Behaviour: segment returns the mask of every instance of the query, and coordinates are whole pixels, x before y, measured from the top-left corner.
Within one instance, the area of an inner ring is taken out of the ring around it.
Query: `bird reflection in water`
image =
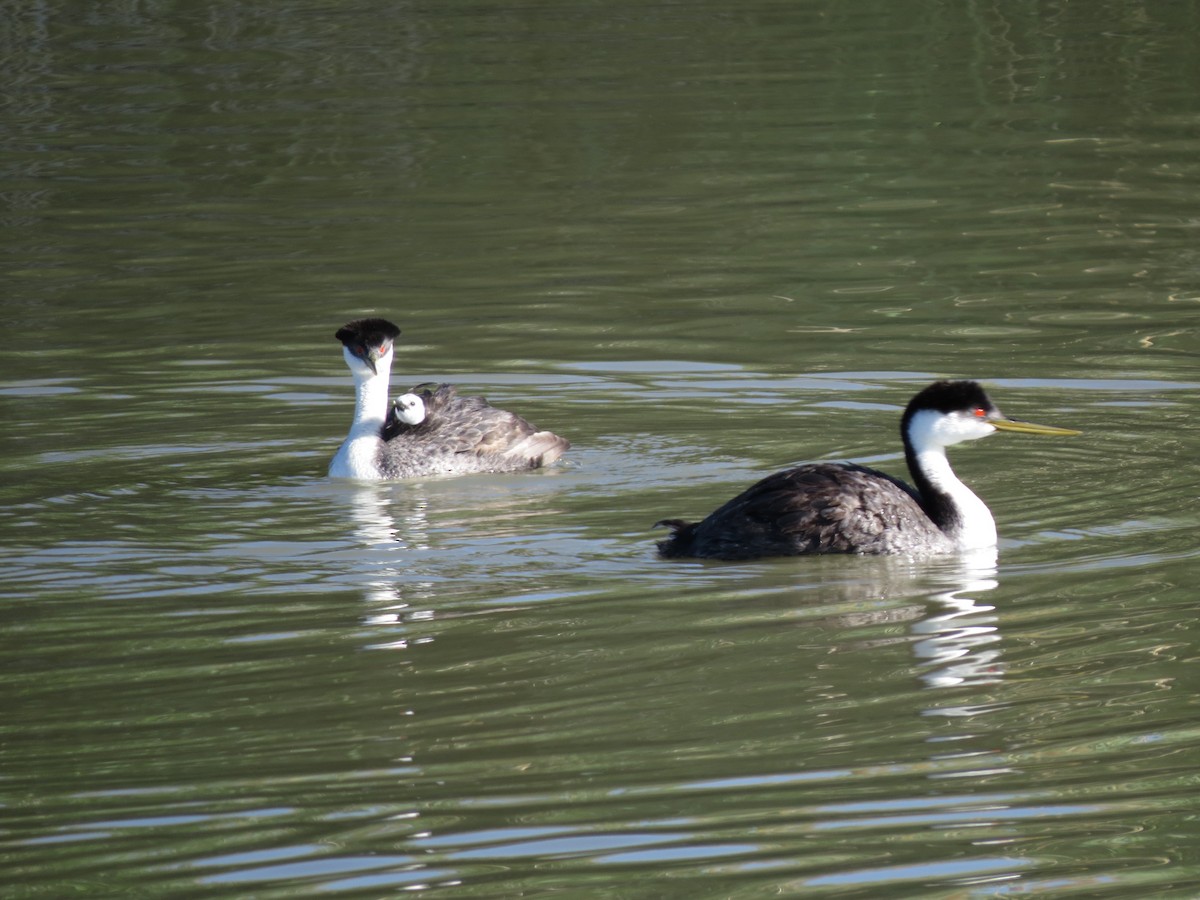
[[[412,486],[407,486],[403,514],[398,521],[393,512],[397,507],[392,489],[384,485],[362,484],[346,495],[361,557],[355,567],[365,575],[364,596],[373,611],[365,617],[364,623],[371,626],[400,625],[409,620],[431,617],[432,613],[412,610],[412,601],[431,598],[435,586],[433,581],[413,581],[414,567],[411,552],[429,550],[428,499]],[[409,646],[408,638],[398,638],[392,641],[370,645],[374,649],[403,649]]]
[[[930,599],[939,609],[912,624],[912,634],[920,638],[913,644],[913,651],[926,665],[919,677],[930,687],[938,688],[999,683],[1005,674],[1000,645],[1001,637],[994,608],[978,600],[977,595],[993,590],[998,586],[995,548],[988,548],[956,557],[945,577],[950,583],[947,590],[931,593]],[[955,715],[953,708],[942,708],[938,712],[944,715]]]

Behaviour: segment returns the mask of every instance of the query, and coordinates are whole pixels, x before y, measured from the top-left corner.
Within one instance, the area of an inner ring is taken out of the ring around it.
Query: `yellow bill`
[[[1003,418],[999,419],[989,419],[989,421],[997,430],[1031,434],[1036,434],[1058,436],[1074,436],[1083,433],[1077,430],[1037,424],[1012,419]]]

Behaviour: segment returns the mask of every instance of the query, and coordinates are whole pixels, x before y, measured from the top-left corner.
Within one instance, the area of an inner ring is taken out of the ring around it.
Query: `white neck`
[[[376,362],[376,372],[372,373],[367,366],[344,349],[344,354],[355,380],[356,400],[354,415],[348,435],[329,466],[329,476],[338,478],[376,479],[380,477],[378,457],[382,446],[381,432],[388,412],[388,395],[392,354],[390,352]]]
[[[935,446],[921,449],[915,454],[917,463],[933,489],[947,496],[957,509],[959,520],[957,528],[948,533],[960,549],[967,550],[996,546],[997,534],[994,518],[985,503],[955,475],[943,447]]]
[[[950,522],[946,533],[960,549],[967,550],[996,546],[997,538],[995,523],[988,507],[954,473],[946,455],[946,448],[952,445],[981,438],[993,432],[995,427],[974,417],[941,414],[933,410],[921,410],[911,417],[905,438],[913,454],[913,463],[928,482],[928,489],[944,496],[956,510],[958,522]],[[926,498],[935,503],[938,498]]]

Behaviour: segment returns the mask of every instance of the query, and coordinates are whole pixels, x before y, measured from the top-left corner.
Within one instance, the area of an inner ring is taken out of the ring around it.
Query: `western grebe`
[[[849,463],[821,463],[804,465],[769,475],[695,524],[673,519],[655,523],[672,528],[672,535],[657,544],[661,556],[735,559],[831,553],[928,555],[995,546],[997,539],[995,522],[987,506],[955,475],[945,454],[948,446],[985,437],[997,430],[1053,435],[1077,435],[1078,431],[1005,419],[979,384],[972,381],[939,381],[923,389],[909,402],[901,421],[901,434],[913,486],[873,469]]]
[[[389,414],[388,394],[394,342],[401,329],[383,318],[365,318],[349,322],[334,334],[343,345],[343,356],[355,380],[356,404],[350,432],[328,467],[330,477],[372,480],[395,479],[432,475],[457,475],[481,472],[507,472],[539,467],[557,460],[570,445],[568,441],[548,431],[539,431],[522,417],[490,406],[482,397],[459,397],[452,385],[439,385],[433,390],[414,391],[404,396],[406,406]],[[409,404],[410,397],[421,405]]]
[[[427,414],[425,402],[419,394],[409,392],[402,395],[393,402],[394,418],[399,424],[413,426],[421,424],[425,419]]]

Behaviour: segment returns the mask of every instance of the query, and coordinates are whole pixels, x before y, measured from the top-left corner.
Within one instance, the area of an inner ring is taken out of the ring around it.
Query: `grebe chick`
[[[913,486],[876,470],[848,463],[811,463],[771,474],[696,523],[674,519],[659,521],[674,532],[657,545],[661,556],[733,559],[835,553],[928,555],[995,546],[998,537],[990,509],[954,474],[946,455],[946,447],[988,436],[998,430],[1051,435],[1077,435],[1078,431],[1005,419],[978,383],[971,381],[937,381],[912,398],[901,419],[901,434]]]
[[[394,342],[401,329],[383,318],[364,318],[347,323],[334,335],[343,345],[343,356],[355,381],[356,405],[349,433],[329,465],[330,477],[369,480],[387,480],[433,475],[459,475],[482,472],[508,472],[535,468],[555,462],[569,447],[569,441],[549,431],[540,431],[517,414],[494,408],[483,397],[460,397],[452,385],[438,385],[434,390],[414,389],[401,397],[405,407],[389,409],[388,397]],[[414,397],[420,405],[409,405],[407,397]]]
[[[426,410],[423,398],[412,392],[399,396],[393,403],[393,409],[396,420],[400,423],[408,425],[420,425],[426,417]]]

